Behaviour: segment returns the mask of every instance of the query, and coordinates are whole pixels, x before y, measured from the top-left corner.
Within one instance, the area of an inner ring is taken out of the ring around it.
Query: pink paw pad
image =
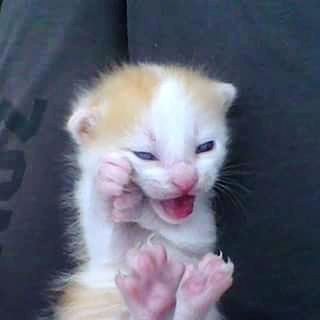
[[[161,320],[174,308],[176,300],[176,292],[181,278],[184,271],[184,265],[168,260],[165,249],[161,246],[157,245],[145,245],[144,248],[132,250],[128,253],[127,261],[129,269],[129,275],[125,276],[120,274],[116,277],[116,283],[127,305],[130,315],[135,319]]]
[[[223,294],[232,285],[233,279],[232,277],[234,269],[233,263],[228,259],[227,263],[222,259],[222,254],[216,255],[209,253],[199,262],[198,266],[191,265],[187,266],[179,287],[177,294],[177,308],[176,313],[185,315],[189,314],[191,319],[196,319],[204,317],[208,312],[210,305],[216,304]]]

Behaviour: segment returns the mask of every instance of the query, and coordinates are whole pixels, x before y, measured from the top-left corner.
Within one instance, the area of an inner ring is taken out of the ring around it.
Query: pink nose
[[[171,180],[174,185],[181,191],[184,193],[187,193],[192,190],[192,189],[196,183],[197,183],[198,179],[197,173],[193,166],[182,162],[174,165],[171,169]]]

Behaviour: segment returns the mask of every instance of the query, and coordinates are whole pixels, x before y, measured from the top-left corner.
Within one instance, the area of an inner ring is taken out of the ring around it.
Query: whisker
[[[249,163],[232,163],[228,162],[230,163],[225,163],[224,166],[224,168],[239,168],[248,167],[246,168],[250,167]]]
[[[224,194],[231,200],[232,204],[239,208],[244,212],[246,212],[245,206],[244,205],[241,200],[240,195],[234,190],[233,190],[228,186],[224,183],[220,181],[216,181],[215,188],[219,193],[219,191],[222,192]]]
[[[243,175],[252,175],[255,173],[252,171],[248,171],[240,170],[242,171],[234,170],[229,170],[223,169],[222,168],[221,173],[226,176]]]
[[[224,203],[224,202],[222,198],[222,196],[228,197],[227,198],[231,203],[231,204],[237,208],[240,206],[235,202],[233,198],[228,191],[224,190],[224,189],[219,187],[218,185],[216,188],[218,198],[222,203],[222,208]]]
[[[234,186],[238,188],[247,194],[252,192],[251,191],[249,188],[235,180],[228,177],[221,176],[217,178],[217,181],[221,181],[220,182],[229,184]]]

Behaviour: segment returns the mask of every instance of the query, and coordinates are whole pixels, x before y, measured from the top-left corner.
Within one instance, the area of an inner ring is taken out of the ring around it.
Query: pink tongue
[[[192,213],[194,201],[194,197],[192,196],[183,196],[178,198],[167,200],[165,200],[161,201],[162,206],[166,213],[170,216],[175,218],[176,219],[180,219],[188,216]]]

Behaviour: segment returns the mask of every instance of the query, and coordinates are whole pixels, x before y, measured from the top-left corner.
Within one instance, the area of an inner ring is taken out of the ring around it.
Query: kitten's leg
[[[172,312],[176,302],[176,291],[184,271],[184,265],[179,263],[168,260],[165,249],[159,245],[146,245],[139,251],[131,250],[128,254],[128,264],[130,268],[130,272],[128,276],[120,275],[116,276],[116,282],[127,305],[131,318],[135,320],[164,320]]]
[[[230,287],[232,283],[233,265],[229,260],[226,264],[223,260],[221,256],[214,255],[210,253],[205,256],[196,267],[192,265],[187,266],[177,292],[177,301],[174,320],[201,320],[206,319],[211,306],[216,304],[225,291]]]

